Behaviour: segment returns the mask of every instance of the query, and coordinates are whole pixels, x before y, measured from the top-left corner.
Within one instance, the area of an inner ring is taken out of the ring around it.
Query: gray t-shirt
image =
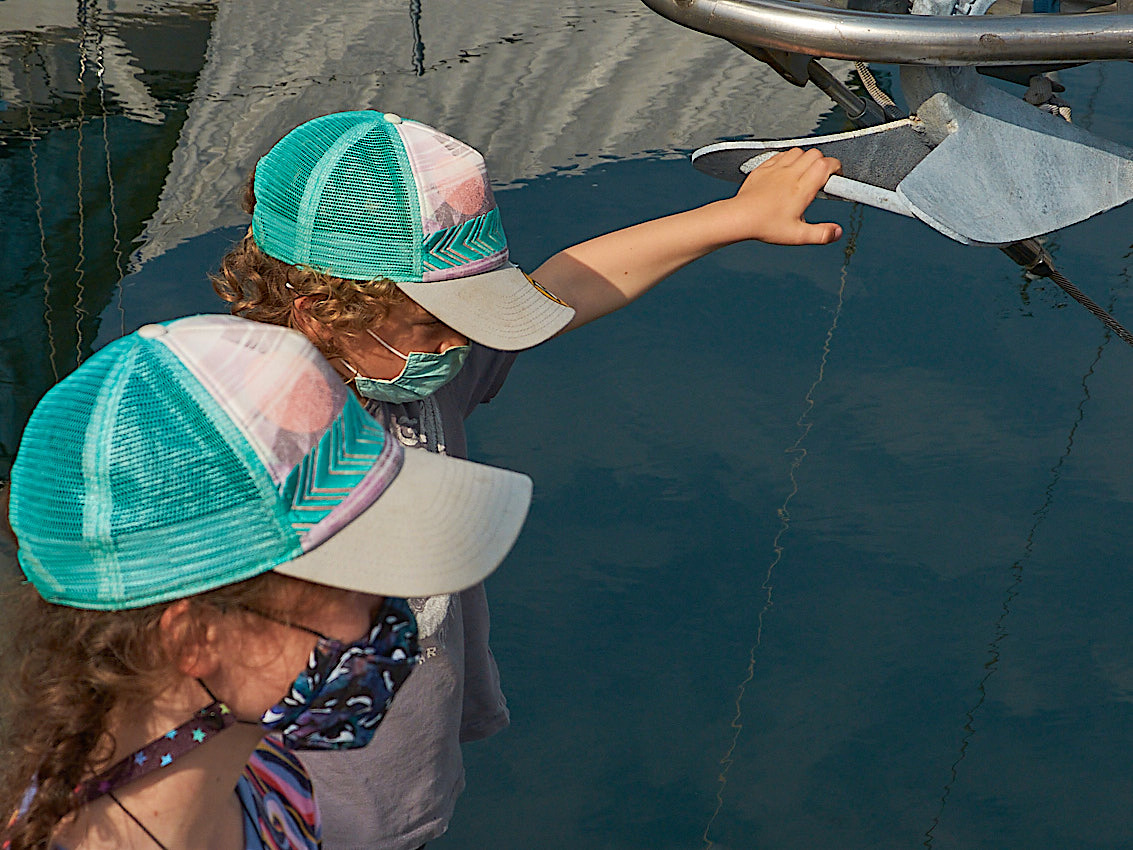
[[[322,817],[324,850],[413,850],[444,833],[465,780],[460,743],[485,738],[505,728],[510,720],[496,664],[489,646],[489,612],[484,588],[481,583],[456,595],[410,600],[418,619],[423,662],[404,684],[371,743],[365,749],[336,752],[303,752],[301,758],[311,775]],[[499,352],[473,343],[466,363],[455,379],[424,401],[401,404],[370,401],[366,408],[407,446],[464,458],[467,450],[464,420],[479,404],[488,402],[499,391],[516,356],[514,352]],[[375,553],[381,553],[380,541],[375,541]]]

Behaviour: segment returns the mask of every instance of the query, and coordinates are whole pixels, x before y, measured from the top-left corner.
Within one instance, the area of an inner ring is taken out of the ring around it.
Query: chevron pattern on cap
[[[472,263],[506,250],[507,244],[498,209],[493,209],[485,214],[429,235],[424,242],[422,253],[423,269],[427,271],[456,268]]]
[[[291,503],[291,525],[298,532],[305,531],[329,515],[388,452],[386,434],[379,424],[358,405],[348,403],[338,418],[280,486],[281,495]]]

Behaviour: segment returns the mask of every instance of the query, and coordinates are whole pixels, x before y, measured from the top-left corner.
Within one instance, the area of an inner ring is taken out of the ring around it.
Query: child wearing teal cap
[[[273,147],[257,164],[245,201],[253,220],[247,236],[225,258],[213,284],[235,313],[251,319],[298,328],[320,348],[374,416],[407,446],[462,457],[467,453],[463,420],[500,390],[517,352],[587,323],[632,302],[673,272],[724,245],[750,239],[781,244],[824,244],[840,238],[840,226],[805,222],[804,211],[839,163],[814,151],[791,150],[756,168],[734,197],[628,228],[564,249],[528,275],[509,261],[507,243],[482,157],[474,149],[426,125],[385,112],[334,113],[302,124]],[[508,712],[488,642],[488,608],[482,584],[456,595],[411,598],[421,632],[423,663],[391,712],[375,745],[345,762],[308,753],[303,760],[317,780],[327,850],[413,850],[444,832],[464,782],[460,743],[490,736],[508,724]]]
[[[321,829],[310,781],[294,751],[365,748],[419,659],[415,620],[404,596],[456,592],[482,581],[507,554],[524,520],[532,489],[526,476],[455,459],[406,452],[361,407],[326,361],[300,333],[229,316],[199,316],[141,328],[101,349],[44,396],[24,430],[6,505],[26,583],[3,599],[14,645],[4,655],[7,680],[0,788],[0,846],[14,850],[120,850],[127,847],[317,850]]]

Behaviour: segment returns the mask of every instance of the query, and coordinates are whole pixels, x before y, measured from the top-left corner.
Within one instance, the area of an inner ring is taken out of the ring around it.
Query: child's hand
[[[842,165],[836,158],[824,156],[819,150],[794,148],[778,154],[763,162],[749,174],[735,196],[728,202],[735,205],[736,225],[746,232],[742,238],[755,239],[772,244],[789,245],[824,244],[836,241],[842,234],[842,228],[836,223],[809,224],[804,217],[805,211],[830,176],[840,171]]]

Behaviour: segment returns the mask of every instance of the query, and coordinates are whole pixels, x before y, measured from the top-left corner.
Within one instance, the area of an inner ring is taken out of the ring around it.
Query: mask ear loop
[[[398,375],[390,379],[382,379],[372,378],[363,375],[345,359],[341,357],[337,359],[353,374],[346,383],[354,383],[356,388],[359,380],[365,380],[387,385],[393,384],[404,375],[409,363],[409,357],[391,346],[369,329],[365,329],[367,333],[393,354],[402,359],[405,363]]]
[[[389,351],[408,363],[409,356],[401,352],[392,346],[380,337],[373,331],[367,328],[365,332],[378,342]]]
[[[344,365],[352,374],[349,378],[345,379],[345,383],[354,385],[355,389],[361,394],[361,391],[358,386],[358,381],[371,381],[381,384],[392,384],[405,373],[405,366],[394,379],[380,379],[372,378],[363,375],[344,358],[338,357],[338,361]],[[409,363],[406,357],[406,365]]]
[[[221,702],[202,679],[198,677],[196,680],[209,697],[214,703],[221,703]]]
[[[351,372],[351,377],[345,382],[350,383],[356,383],[357,379],[361,376],[357,369],[351,365],[348,361],[339,356],[338,360],[343,366]]]
[[[242,719],[236,716],[231,710],[228,705],[217,697],[202,679],[198,677],[196,680],[209,697],[212,702],[205,710],[215,707],[221,715],[232,717],[233,722],[246,725],[260,726],[259,721],[251,721]]]

